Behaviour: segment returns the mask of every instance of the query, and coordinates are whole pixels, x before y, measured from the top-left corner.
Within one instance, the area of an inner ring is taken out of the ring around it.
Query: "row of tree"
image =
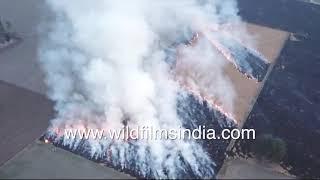
[[[10,22],[6,21],[3,21],[0,16],[0,43],[3,43],[7,41],[10,41],[11,37],[10,32],[11,25]]]
[[[252,145],[252,150],[255,155],[260,159],[264,159],[273,161],[274,162],[281,162],[283,159],[287,154],[287,146],[284,140],[280,139],[282,138],[275,137],[270,134],[263,134],[259,136]]]

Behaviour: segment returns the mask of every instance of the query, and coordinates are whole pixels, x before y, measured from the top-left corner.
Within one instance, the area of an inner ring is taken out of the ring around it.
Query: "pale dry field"
[[[255,38],[257,51],[261,53],[271,64],[269,68],[268,73],[263,81],[259,82],[255,80],[247,78],[239,72],[230,64],[227,66],[225,71],[227,76],[230,78],[233,84],[236,91],[237,97],[234,103],[234,109],[233,113],[241,128],[251,110],[263,86],[265,81],[268,77],[268,75],[271,71],[277,59],[280,54],[283,47],[289,36],[289,33],[284,31],[269,28],[252,24],[247,24],[247,29],[250,34]]]
[[[230,81],[231,86],[224,87],[224,95],[218,95],[209,91],[204,87],[199,86],[196,81],[202,82],[202,76],[208,76],[204,74],[199,75],[196,65],[185,65],[183,62],[193,57],[186,55],[186,50],[191,51],[195,48],[197,48],[197,39],[207,39],[202,34],[191,43],[191,46],[180,46],[178,52],[178,57],[176,69],[177,74],[177,78],[180,83],[184,87],[190,91],[194,92],[208,101],[218,106],[224,112],[238,123],[239,127],[242,127],[242,125],[246,119],[262,88],[266,79],[268,78],[268,72],[263,81],[259,82],[255,79],[250,79],[236,69],[233,64],[229,61],[221,53],[217,53],[218,57],[212,57],[212,62],[217,63],[214,58],[224,59],[226,63],[222,66],[218,64],[223,68],[223,76],[224,79],[220,80],[213,76],[221,76],[219,72],[215,73],[206,72],[211,76],[205,78],[211,78],[210,87],[225,86],[221,81]],[[244,24],[251,38],[247,38],[239,39],[243,44],[254,49],[264,56],[269,61],[270,65],[268,71],[269,73],[271,71],[288,37],[289,33],[282,31],[256,25],[252,24]],[[231,105],[230,104],[230,99],[228,93],[232,93],[232,88],[235,92],[235,96]],[[198,61],[198,57],[194,57],[194,60]],[[190,81],[189,78],[194,79],[195,82]],[[216,71],[216,69],[212,69],[211,71]],[[245,37],[240,35],[240,38]],[[236,27],[232,28],[236,30]]]
[[[113,179],[132,179],[132,177],[123,173],[119,172],[115,170],[101,165],[88,160],[82,157],[61,149],[49,144],[45,144],[41,142],[35,142],[28,146],[0,168],[0,179],[21,179],[19,178],[28,179],[39,179],[43,178],[48,179]]]
[[[285,171],[279,167],[271,164],[265,163],[260,162],[252,159],[248,160],[237,158],[239,159],[230,159],[226,160],[218,175],[217,176],[218,179],[294,179],[295,177],[288,175],[287,175]]]

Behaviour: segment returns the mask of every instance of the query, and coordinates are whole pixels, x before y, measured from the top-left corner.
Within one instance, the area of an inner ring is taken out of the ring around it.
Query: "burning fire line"
[[[177,72],[175,72],[175,78],[181,88],[189,92],[197,98],[198,98],[199,101],[206,101],[209,105],[212,108],[219,111],[221,113],[226,117],[237,123],[237,121],[233,114],[228,112],[224,109],[222,104],[219,104],[217,100],[212,97],[210,97],[207,95],[205,95],[191,86],[189,85],[185,82],[183,82],[177,78]],[[224,49],[222,45],[219,43],[217,42],[212,44],[218,49],[221,47],[222,50],[220,52],[231,62],[236,66],[236,64],[230,53],[228,55],[228,50]],[[184,43],[185,47],[194,46],[202,35],[202,33],[195,33],[191,40],[186,44],[185,45]],[[179,55],[175,58],[177,58],[176,65],[176,67],[179,67]],[[217,46],[214,45],[217,44]]]
[[[217,100],[216,101],[213,97],[209,97],[205,95],[199,91],[196,90],[190,86],[189,87],[186,83],[182,83],[178,81],[179,84],[181,88],[189,92],[201,101],[206,101],[210,106],[212,108],[217,110],[221,113],[228,118],[232,120],[236,123],[237,123],[237,121],[235,117],[230,113],[225,110],[224,111],[223,105],[219,104]]]
[[[241,40],[234,36],[229,32],[228,33],[228,29],[232,28],[232,25],[228,24],[226,24],[222,26],[212,25],[207,27],[208,30],[205,32],[210,33],[207,31],[213,31],[217,32],[219,31],[224,33],[224,35],[230,38],[231,38],[244,47],[246,47],[246,49],[257,56],[265,62],[269,62],[268,61],[261,53],[254,49],[249,47],[242,42]]]
[[[207,36],[209,35],[205,35],[206,37],[212,44],[224,57],[236,67],[238,68],[237,64],[234,62],[236,62],[235,59],[234,59],[229,51],[220,44],[222,43],[217,42],[219,41],[215,39],[212,37]]]
[[[201,35],[211,42],[211,43],[226,59],[227,60],[234,65],[235,68],[243,74],[246,78],[251,79],[257,80],[258,83],[259,81],[259,79],[254,77],[251,75],[240,69],[242,68],[238,65],[236,60],[234,56],[223,44],[219,42],[219,40],[210,35],[210,31],[223,32],[224,35],[238,43],[243,47],[249,52],[255,56],[259,57],[263,62],[268,63],[268,61],[262,54],[255,50],[245,45],[242,41],[238,39],[233,37],[231,34],[226,31],[220,30],[220,28],[216,27],[212,28],[209,29],[211,30],[205,30],[200,33],[198,33],[194,36],[197,38]]]

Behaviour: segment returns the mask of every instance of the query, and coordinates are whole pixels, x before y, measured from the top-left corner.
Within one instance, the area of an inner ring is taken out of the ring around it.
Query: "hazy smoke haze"
[[[49,28],[48,39],[42,42],[42,46],[39,50],[39,58],[46,75],[46,79],[49,89],[48,96],[56,102],[57,117],[52,120],[49,130],[53,132],[57,128],[122,128],[125,121],[130,128],[146,125],[158,128],[178,128],[182,126],[181,118],[177,115],[176,104],[177,93],[180,87],[173,77],[170,67],[165,61],[168,55],[165,50],[170,48],[175,41],[191,39],[194,32],[202,31],[211,25],[217,25],[229,23],[238,25],[241,21],[237,14],[237,1],[197,0],[174,1],[170,0],[112,0],[100,1],[84,0],[80,1],[72,0],[46,0],[48,7],[54,14],[53,21],[44,25]],[[112,153],[105,158],[115,166],[130,169],[144,176],[170,178],[181,177],[189,171],[199,177],[214,177],[214,163],[200,145],[193,141],[177,140],[143,140],[134,142],[105,140],[98,141],[88,141],[85,147],[92,157],[105,157],[107,151]],[[223,68],[226,62],[211,46],[209,42],[202,42],[192,49],[185,48],[187,56],[182,62],[188,69],[187,81],[201,87],[210,94],[219,97],[229,106],[233,106],[233,100],[236,95],[230,81],[223,75]],[[75,149],[80,141],[75,140],[60,139]]]

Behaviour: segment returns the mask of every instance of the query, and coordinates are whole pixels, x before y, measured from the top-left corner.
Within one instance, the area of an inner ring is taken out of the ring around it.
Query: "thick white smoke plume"
[[[240,23],[240,19],[237,15],[236,1],[210,0],[114,0],[98,1],[86,0],[46,0],[48,6],[54,14],[54,21],[49,24],[48,40],[43,43],[40,51],[40,59],[46,74],[50,98],[56,102],[57,116],[53,121],[49,130],[60,128],[88,128],[111,129],[122,128],[125,120],[130,129],[145,126],[152,126],[159,129],[180,128],[183,120],[177,115],[176,97],[180,87],[175,78],[170,65],[165,61],[170,56],[176,57],[166,52],[174,43],[184,41],[192,38],[194,32],[200,32],[213,25],[217,26],[228,23],[235,24]],[[190,173],[198,177],[214,177],[214,164],[202,147],[195,142],[183,140],[142,140],[134,142],[107,140],[89,140],[85,147],[92,157],[103,157],[107,152],[111,152],[111,156],[105,157],[115,166],[128,169],[133,169],[142,176],[175,178]],[[202,43],[198,47],[194,48],[182,62],[189,66],[190,76],[186,75],[187,80],[203,87],[207,93],[217,96],[231,106],[235,95],[232,85],[223,74],[224,62],[214,49],[207,43]],[[78,140],[70,141],[64,139],[64,143],[75,149],[79,144]]]

